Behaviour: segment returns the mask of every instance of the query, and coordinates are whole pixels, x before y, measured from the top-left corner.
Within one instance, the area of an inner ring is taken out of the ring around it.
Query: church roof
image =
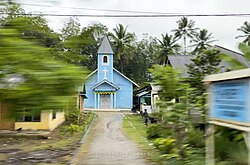
[[[97,69],[95,70],[88,75],[85,79],[87,79],[99,70]]]
[[[113,83],[108,81],[109,80],[104,80],[100,82],[99,83],[92,87],[92,89],[94,89],[100,86],[105,83],[106,83],[116,89],[116,90],[120,88],[118,87],[114,84]]]
[[[107,36],[104,36],[103,40],[99,48],[97,53],[100,54],[114,54],[114,53],[111,47],[109,40]]]
[[[126,79],[132,83],[137,87],[138,87],[140,86],[133,81],[127,77],[117,70],[118,69],[113,68],[114,70],[115,71],[125,78]]]
[[[138,87],[140,86],[133,81],[127,77],[117,70],[118,69],[113,68],[114,72],[115,71],[123,77],[129,81],[137,87]],[[87,79],[94,74],[97,73],[98,69],[95,70],[86,77],[85,79]],[[101,82],[100,81],[100,83],[101,83]],[[111,83],[111,82],[110,81],[110,83]],[[98,84],[97,83],[97,85],[98,85]]]

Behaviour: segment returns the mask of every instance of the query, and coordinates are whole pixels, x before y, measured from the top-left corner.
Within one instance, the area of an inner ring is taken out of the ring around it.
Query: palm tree
[[[117,24],[119,25],[115,27],[117,28],[112,29],[114,30],[114,34],[112,33],[111,32],[110,36],[115,47],[115,55],[117,60],[118,60],[121,71],[123,74],[124,68],[124,64],[130,59],[129,54],[129,53],[125,51],[128,50],[131,46],[132,41],[136,40],[134,34],[127,32],[127,27],[123,28],[125,27],[121,24]]]
[[[213,40],[212,33],[208,33],[208,30],[204,29],[203,29],[198,32],[200,33],[195,34],[192,41],[196,43],[195,44],[190,46],[195,47],[195,49],[193,51],[194,54],[198,54],[202,52],[204,50],[211,46],[210,44],[213,42],[217,41],[215,40]]]
[[[160,40],[158,40],[160,44],[160,51],[159,58],[161,63],[165,66],[168,64],[168,55],[172,55],[176,53],[180,47],[180,45],[176,43],[176,38],[171,35],[170,34],[169,36],[167,32],[164,37],[163,33],[162,36],[162,41]]]
[[[245,21],[243,25],[242,27],[241,25],[241,27],[237,29],[237,31],[241,31],[245,34],[243,35],[238,36],[235,38],[239,38],[244,37],[245,38],[243,42],[247,44],[249,47],[250,45],[250,22]]]
[[[177,21],[178,24],[178,28],[173,30],[174,33],[175,31],[175,34],[176,38],[181,39],[179,38],[183,38],[184,48],[184,54],[186,54],[186,42],[187,38],[191,38],[191,40],[196,33],[195,31],[199,28],[194,28],[195,22],[196,21],[191,20],[189,21],[187,17],[182,17],[181,19]]]

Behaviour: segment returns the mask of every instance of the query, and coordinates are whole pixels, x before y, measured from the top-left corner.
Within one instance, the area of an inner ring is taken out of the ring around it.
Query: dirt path
[[[122,131],[122,113],[114,112],[101,112],[97,113],[98,117],[89,134],[83,145],[81,146],[80,150],[77,155],[73,161],[74,164],[81,165],[126,165],[131,164],[140,165],[144,165],[149,164],[144,161],[142,157],[142,152],[138,148],[138,146],[124,135]]]

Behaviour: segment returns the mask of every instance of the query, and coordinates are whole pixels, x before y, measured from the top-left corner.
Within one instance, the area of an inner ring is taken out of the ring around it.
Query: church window
[[[105,56],[103,58],[103,63],[107,63],[108,62],[108,58],[109,57]]]

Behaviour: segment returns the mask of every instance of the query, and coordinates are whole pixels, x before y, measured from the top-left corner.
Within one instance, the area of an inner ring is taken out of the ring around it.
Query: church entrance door
[[[101,94],[101,109],[110,109],[110,95],[108,94]]]

